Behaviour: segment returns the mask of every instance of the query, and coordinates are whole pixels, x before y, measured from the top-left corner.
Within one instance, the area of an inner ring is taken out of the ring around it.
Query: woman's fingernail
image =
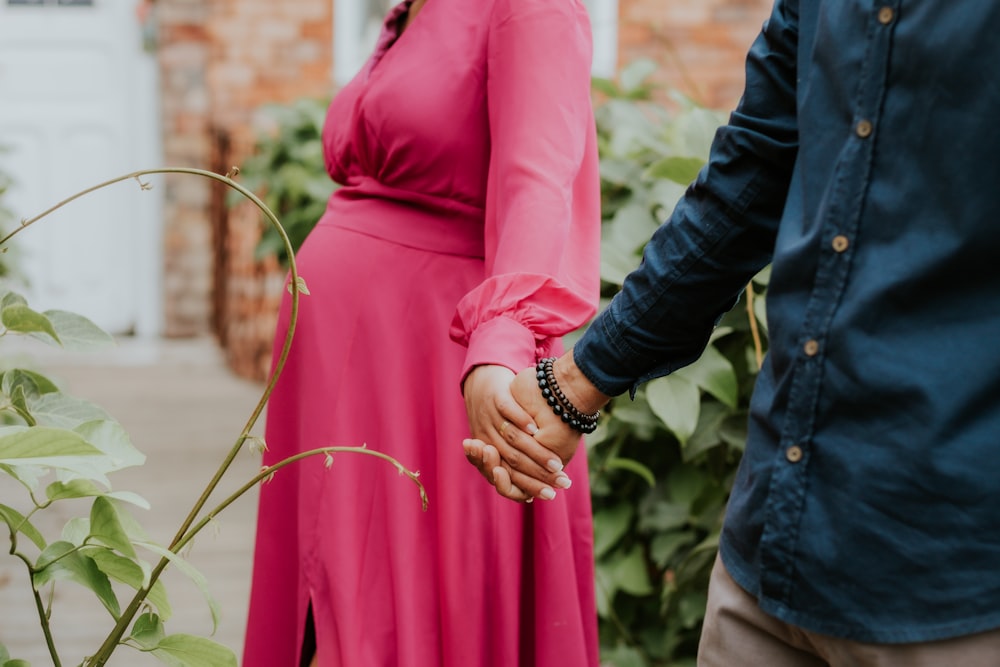
[[[550,459],[547,463],[547,468],[552,472],[557,473],[563,470],[563,464],[557,459]]]
[[[555,498],[556,494],[554,490],[550,488],[546,487],[539,493],[539,497],[546,500],[551,500]]]
[[[564,475],[558,475],[555,480],[555,485],[561,488],[566,489],[570,488],[572,484],[571,480],[568,476]]]
[[[533,436],[537,433],[539,429],[538,428],[534,423],[529,423],[526,428],[526,429],[528,433],[529,434]]]

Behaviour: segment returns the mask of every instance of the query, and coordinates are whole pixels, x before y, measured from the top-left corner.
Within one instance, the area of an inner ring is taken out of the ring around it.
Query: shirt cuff
[[[535,365],[538,346],[534,333],[522,324],[508,317],[497,317],[478,326],[470,335],[466,359],[461,378],[463,383],[468,373],[477,365],[499,365],[504,366],[517,373],[526,368]]]

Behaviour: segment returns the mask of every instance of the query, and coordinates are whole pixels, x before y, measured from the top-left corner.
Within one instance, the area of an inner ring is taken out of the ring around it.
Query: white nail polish
[[[564,475],[559,475],[554,482],[556,486],[561,487],[559,488],[567,489],[571,487],[572,483],[571,479]]]
[[[527,425],[526,429],[528,433],[529,434],[533,436],[537,433],[539,429],[538,428],[534,423],[531,423]]]
[[[555,498],[556,494],[554,490],[550,488],[546,487],[539,493],[539,497],[546,500],[551,500]]]
[[[563,470],[563,466],[560,460],[554,459],[550,459],[547,463],[547,468],[552,472],[557,473]]]

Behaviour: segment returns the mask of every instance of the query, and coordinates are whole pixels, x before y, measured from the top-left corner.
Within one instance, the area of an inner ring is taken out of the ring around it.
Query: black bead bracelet
[[[571,403],[560,388],[555,378],[553,369],[554,357],[541,359],[536,366],[536,376],[541,393],[556,415],[560,417],[562,421],[578,432],[588,434],[596,430],[598,420],[600,416],[600,410],[590,414],[583,413]]]

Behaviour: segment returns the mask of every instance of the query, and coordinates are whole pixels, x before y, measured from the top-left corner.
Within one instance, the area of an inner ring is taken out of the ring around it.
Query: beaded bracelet
[[[590,414],[583,413],[571,403],[560,388],[554,376],[553,365],[555,357],[541,359],[536,366],[536,376],[541,393],[556,415],[560,417],[562,421],[578,432],[586,434],[596,431],[600,410]]]

